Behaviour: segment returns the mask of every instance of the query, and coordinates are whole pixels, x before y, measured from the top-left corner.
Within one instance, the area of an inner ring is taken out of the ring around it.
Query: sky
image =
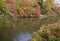
[[[56,4],[59,8],[60,6],[60,0],[54,0],[54,4]]]
[[[54,4],[58,6],[59,8],[60,6],[60,0],[54,0]],[[45,2],[47,0],[42,0]]]

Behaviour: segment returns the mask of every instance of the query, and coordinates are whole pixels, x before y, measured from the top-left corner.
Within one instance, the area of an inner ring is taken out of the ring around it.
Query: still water
[[[9,28],[5,27],[1,28],[0,31],[0,41],[27,41],[32,37],[32,33],[36,31],[40,28],[40,19],[38,18],[18,18],[17,21],[13,22],[15,23],[11,22],[15,25],[11,25]]]
[[[24,32],[20,32],[17,36],[13,38],[13,41],[28,41],[32,36],[32,34],[28,32],[22,33]]]

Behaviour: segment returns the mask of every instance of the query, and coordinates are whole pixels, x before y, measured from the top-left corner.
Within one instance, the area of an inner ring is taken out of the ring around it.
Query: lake
[[[17,21],[11,23],[15,24],[16,25],[11,25],[9,28],[7,24],[7,27],[4,27],[0,28],[0,41],[27,41],[32,37],[32,33],[36,31],[40,28],[40,19],[38,18],[18,18]]]

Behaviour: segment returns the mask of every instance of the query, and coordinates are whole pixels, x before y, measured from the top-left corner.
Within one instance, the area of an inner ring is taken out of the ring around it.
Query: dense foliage
[[[41,21],[41,25],[40,28],[37,32],[33,32],[33,37],[28,41],[60,41],[60,21],[59,17],[52,17],[44,19]],[[52,20],[52,21],[51,22],[51,20]]]
[[[54,5],[52,0],[47,0],[43,2],[43,0],[38,0],[36,1],[36,0],[15,0],[15,1],[13,0],[11,1],[11,0],[0,0],[0,39],[2,39],[2,41],[5,41],[6,40],[6,41],[9,41],[9,40],[7,40],[8,39],[8,34],[7,33],[8,33],[8,31],[10,28],[16,28],[17,29],[20,29],[16,27],[26,27],[22,25],[26,25],[24,23],[26,23],[28,26],[27,27],[30,27],[29,29],[33,26],[33,28],[36,27],[34,25],[36,25],[35,23],[33,23],[33,21],[31,21],[32,19],[30,20],[27,19],[28,22],[27,23],[26,22],[23,22],[23,19],[20,20],[17,18],[17,16],[20,17],[21,15],[22,17],[27,17],[28,16],[28,17],[35,17],[35,16],[39,16],[40,19],[40,23],[39,26],[41,27],[40,28],[37,32],[33,32],[33,35],[32,38],[29,41],[60,41],[60,7],[58,7]],[[40,17],[41,14],[44,16]],[[17,22],[22,21],[20,23],[17,23]],[[4,29],[7,29],[7,30],[4,30]],[[29,25],[28,23],[30,23]],[[32,28],[31,30],[33,30]],[[34,24],[34,25],[31,24]],[[11,5],[11,4],[13,4]],[[11,8],[13,8],[11,9]],[[20,23],[22,23],[20,24]],[[25,20],[26,21],[26,20]],[[21,28],[20,28],[21,29]],[[14,29],[15,30],[15,29]],[[3,31],[3,32],[2,32]]]
[[[0,3],[1,4],[0,7],[0,15],[3,11],[4,13],[2,14],[6,14],[6,12],[7,12],[14,15],[15,16],[19,16],[17,17],[21,16],[24,17],[25,15],[25,17],[29,16],[33,17],[34,16],[39,16],[40,14],[40,6],[39,6],[37,1],[33,0],[11,0],[13,1],[9,0],[1,0]]]
[[[60,9],[60,8],[55,5],[54,5],[52,0],[46,0],[43,5],[43,15],[45,13],[47,16],[42,19],[41,20],[40,24],[41,23],[40,29],[36,32],[33,33],[33,37],[28,41],[60,41],[60,11],[59,13]]]

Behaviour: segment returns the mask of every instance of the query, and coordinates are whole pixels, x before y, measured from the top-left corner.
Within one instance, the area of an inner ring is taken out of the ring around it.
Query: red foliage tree
[[[17,16],[16,5],[16,0],[7,0],[7,5],[9,10],[13,15]]]

